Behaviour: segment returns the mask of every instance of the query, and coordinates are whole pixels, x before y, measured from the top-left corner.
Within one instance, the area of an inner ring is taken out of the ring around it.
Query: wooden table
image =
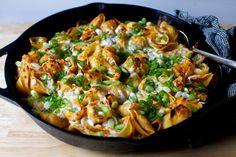
[[[38,156],[45,157],[49,156],[52,157],[66,157],[83,156],[96,157],[117,156],[121,156],[121,154],[114,154],[109,153],[105,152],[98,152],[75,147],[67,144],[60,141],[48,134],[32,121],[30,117],[20,108],[13,105],[4,100],[0,99],[0,157],[34,157],[32,156],[40,157]],[[235,135],[226,138],[204,146],[197,148],[193,149],[187,148],[182,148],[167,150],[156,152],[130,153],[122,154],[123,156],[137,156],[135,157],[143,156],[147,157],[151,156],[168,157],[195,157],[193,156],[202,157],[236,157],[236,132]],[[0,48],[5,46],[15,39],[27,28],[32,25],[29,23],[8,23],[0,24]],[[4,74],[3,69],[4,65],[5,57],[0,57],[0,86],[3,87],[5,83],[4,80]]]

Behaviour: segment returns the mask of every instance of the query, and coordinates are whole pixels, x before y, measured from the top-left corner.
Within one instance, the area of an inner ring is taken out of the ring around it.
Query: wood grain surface
[[[40,157],[73,157],[77,156],[86,157],[96,157],[119,156],[137,156],[135,157],[143,156],[147,157],[151,156],[168,157],[227,157],[236,157],[236,133],[232,136],[217,141],[194,149],[186,148],[170,149],[156,152],[154,151],[150,152],[117,154],[113,154],[106,152],[99,152],[83,149],[69,145],[60,141],[48,134],[33,122],[29,116],[20,108],[0,98],[0,157]],[[0,23],[0,49],[12,41],[16,39],[25,29],[31,26],[31,23]],[[3,71],[5,58],[4,56],[0,58],[0,86],[3,87],[5,86],[4,77],[4,73]]]

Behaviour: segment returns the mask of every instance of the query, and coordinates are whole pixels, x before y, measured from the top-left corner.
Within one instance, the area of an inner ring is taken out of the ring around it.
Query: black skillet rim
[[[22,108],[35,119],[40,122],[44,123],[53,128],[63,132],[67,134],[70,134],[84,138],[92,139],[97,140],[102,140],[115,142],[114,141],[124,142],[124,143],[137,145],[148,142],[153,136],[152,135],[146,138],[141,140],[136,141],[138,140],[119,138],[104,138],[75,133],[63,130],[54,126],[54,125],[48,123],[35,116],[32,112],[30,108],[23,104],[18,97],[16,92],[14,92],[15,90],[15,86],[13,85],[12,84],[8,67],[9,64],[12,64],[12,59],[10,56],[14,52],[10,52],[7,57],[5,65],[5,79],[8,87],[10,91],[11,96],[8,96],[14,101],[18,104],[20,104],[21,108]],[[93,6],[97,6],[98,8],[102,10],[107,7],[118,6],[120,7],[123,6],[134,8],[140,8],[150,10],[154,13],[155,11],[157,15],[158,14],[161,14],[167,16],[172,20],[176,20],[177,22],[182,23],[185,25],[190,25],[174,16],[170,14],[154,9],[140,6],[123,4],[115,4],[95,3],[91,3],[91,4],[66,10],[60,12],[47,17],[41,20],[33,25],[29,28],[17,39],[16,40],[14,45],[13,46],[17,45],[19,41],[25,38],[30,31],[39,25],[50,19],[54,17],[65,13],[66,12],[70,12],[70,11]],[[162,130],[154,134],[160,134],[163,132],[167,132],[168,130],[172,130],[176,128],[177,127],[179,127],[185,123],[192,120],[195,115],[196,117],[198,113],[194,115],[187,120],[179,124],[168,129]]]

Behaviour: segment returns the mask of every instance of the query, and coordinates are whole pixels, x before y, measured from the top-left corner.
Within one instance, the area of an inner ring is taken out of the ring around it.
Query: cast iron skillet
[[[187,144],[189,139],[189,132],[191,129],[191,125],[208,110],[208,106],[214,105],[214,100],[210,98],[215,96],[214,90],[209,91],[209,99],[207,105],[204,107],[190,118],[179,124],[168,129],[162,130],[144,139],[140,140],[117,138],[107,138],[90,136],[66,131],[58,128],[42,120],[34,115],[31,110],[26,104],[22,102],[16,91],[15,81],[16,70],[15,61],[21,60],[21,56],[25,53],[27,53],[30,48],[29,37],[34,36],[44,36],[50,38],[58,31],[66,30],[72,26],[74,26],[78,20],[90,21],[101,12],[105,14],[107,19],[115,17],[121,21],[132,20],[137,21],[145,17],[150,21],[155,22],[163,18],[178,29],[183,30],[189,37],[192,44],[198,42],[204,41],[202,34],[195,25],[191,25],[171,15],[161,11],[144,7],[131,5],[115,4],[94,3],[84,6],[63,11],[48,17],[35,24],[24,32],[20,37],[10,44],[0,50],[0,56],[7,54],[5,66],[5,77],[7,88],[3,89],[0,89],[0,96],[18,106],[28,113],[35,122],[46,131],[53,136],[65,142],[79,147],[96,150],[110,151],[123,152],[150,149],[157,149],[174,145]],[[214,63],[210,63],[211,68],[215,74],[215,81],[213,81],[213,86],[215,89],[215,85],[218,81],[220,70],[218,65]]]

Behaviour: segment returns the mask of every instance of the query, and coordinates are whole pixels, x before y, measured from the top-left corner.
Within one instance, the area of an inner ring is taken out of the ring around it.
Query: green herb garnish
[[[151,93],[152,92],[155,90],[155,85],[154,81],[150,80],[146,80],[146,82],[144,84],[144,88],[147,92]]]
[[[60,109],[64,108],[66,106],[66,102],[64,98],[63,100],[63,98],[58,96],[54,94],[53,94],[49,96],[45,96],[42,98],[43,102],[49,104],[48,109],[49,111],[57,113],[61,110]]]
[[[64,77],[66,76],[66,72],[65,71],[61,71],[55,74],[57,75],[55,76],[56,80],[60,80]]]

